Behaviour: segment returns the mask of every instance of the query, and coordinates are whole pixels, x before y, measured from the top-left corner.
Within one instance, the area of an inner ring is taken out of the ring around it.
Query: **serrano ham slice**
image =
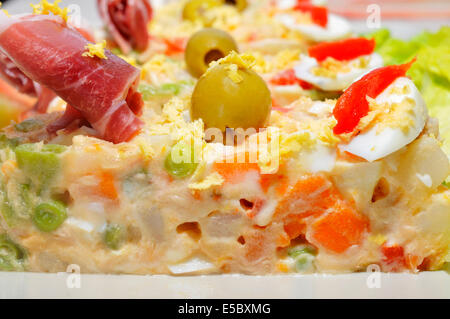
[[[139,81],[140,71],[107,50],[105,52],[107,59],[102,59],[82,56],[86,46],[89,42],[76,30],[67,26],[61,19],[47,16],[38,16],[34,15],[8,18],[0,15],[0,51],[10,59],[24,74],[37,83],[50,89],[70,105],[68,109],[68,114],[62,121],[72,118],[75,113],[87,120],[92,127],[106,140],[116,143],[127,141],[137,133],[142,125],[142,121],[136,116],[141,114],[143,105],[142,97],[137,91],[137,86]]]
[[[100,15],[105,23],[108,30],[119,47],[126,54],[130,53],[132,49],[142,52],[148,48],[150,38],[147,25],[151,20],[153,13],[152,8],[148,0],[98,0],[97,2]]]
[[[5,55],[0,52],[0,76],[21,93],[26,94],[32,97],[38,97],[37,101],[31,111],[27,111],[28,114],[40,113],[44,113],[47,111],[48,107],[51,102],[56,96],[54,92],[42,86],[35,82],[26,75],[16,66],[14,62]]]
[[[21,93],[36,97],[38,89],[33,81],[22,72],[14,63],[14,62],[5,55],[0,52],[0,75],[8,82],[13,86]]]

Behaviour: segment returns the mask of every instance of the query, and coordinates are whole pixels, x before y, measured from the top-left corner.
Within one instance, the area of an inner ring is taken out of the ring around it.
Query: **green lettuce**
[[[405,41],[391,37],[390,33],[386,28],[365,36],[371,38],[375,38],[377,43],[376,52],[382,56],[386,65],[407,63],[416,56],[418,61],[413,64],[408,73],[422,94],[426,102],[432,116],[437,117],[440,123],[441,134],[444,139],[444,149],[449,156],[450,154],[450,26],[444,26],[437,33],[424,32],[407,41]]]

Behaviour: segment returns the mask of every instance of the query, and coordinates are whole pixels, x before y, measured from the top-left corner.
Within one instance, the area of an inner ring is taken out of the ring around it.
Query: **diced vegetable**
[[[24,144],[16,147],[15,152],[19,168],[23,170],[26,175],[33,181],[34,185],[40,189],[40,187],[46,186],[55,176],[60,170],[60,159],[58,155],[66,150],[66,146],[48,144],[50,145],[44,145],[40,148],[38,144]]]
[[[334,208],[332,212],[317,220],[312,226],[313,230],[313,234],[312,236],[317,243],[326,248],[337,253],[342,253],[352,246],[361,244],[364,234],[368,228],[368,220],[364,217],[356,212],[350,207],[346,207],[346,205],[342,205],[341,207],[338,206]]]
[[[213,168],[218,173],[224,178],[227,183],[237,183],[241,181],[245,178],[245,174],[253,171],[259,173],[260,173],[260,169],[258,163],[214,163]]]
[[[5,235],[0,235],[0,271],[17,271],[23,269],[23,265],[25,258],[25,253],[22,248],[17,245],[13,242]]]
[[[118,195],[114,180],[114,176],[111,174],[107,172],[103,172],[100,176],[100,183],[99,185],[101,194],[105,197],[114,200],[118,198]]]
[[[103,239],[106,246],[113,250],[115,250],[119,249],[125,238],[125,233],[123,227],[119,225],[115,224],[110,224],[105,228]]]
[[[185,141],[180,141],[173,147],[166,158],[165,163],[165,168],[168,173],[172,176],[176,178],[184,178],[192,175],[195,171],[198,165],[195,161],[194,152],[194,147],[189,145]]]
[[[23,132],[28,133],[26,132],[31,132],[42,128],[45,124],[41,121],[36,119],[28,119],[24,121],[15,125],[14,128],[15,126],[16,131]]]
[[[36,207],[33,218],[33,222],[38,229],[44,232],[51,232],[59,228],[64,221],[66,220],[67,216],[67,211],[66,207],[62,202],[56,201],[52,201],[45,203],[41,204]]]
[[[308,254],[315,255],[317,254],[317,250],[315,247],[307,245],[303,245],[295,247],[289,249],[288,254],[290,257],[295,258],[303,254]]]
[[[315,267],[314,264],[315,254],[316,256],[317,252],[315,248],[309,245],[299,245],[288,250],[288,256],[294,259],[295,263],[295,267],[298,272],[313,271]]]
[[[167,83],[163,84],[159,87],[155,87],[150,85],[142,84],[139,87],[139,91],[142,95],[144,101],[150,100],[155,97],[161,97],[179,95],[182,90],[184,86],[192,85],[189,81],[181,81],[174,83]]]

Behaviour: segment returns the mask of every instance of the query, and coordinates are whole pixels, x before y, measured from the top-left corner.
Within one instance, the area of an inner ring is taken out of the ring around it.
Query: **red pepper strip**
[[[330,57],[335,59],[341,61],[351,60],[364,55],[368,55],[373,53],[375,48],[376,43],[374,39],[356,38],[349,39],[333,42],[324,42],[314,46],[310,47],[308,51],[309,55],[315,59],[320,62]]]
[[[301,86],[304,90],[309,90],[313,88],[313,85],[307,82],[297,78],[295,75],[295,71],[293,69],[289,69],[276,74],[271,80],[270,78],[270,83],[274,84],[275,85],[292,85],[296,84]]]
[[[416,60],[415,58],[411,62],[400,65],[393,65],[379,68],[367,74],[359,80],[351,85],[341,96],[337,102],[333,112],[333,114],[337,121],[337,124],[334,128],[334,134],[350,133],[356,128],[361,118],[367,115],[369,111],[369,105],[366,97],[376,98],[380,94],[392,83],[399,77],[403,77]]]
[[[310,13],[313,23],[325,28],[327,26],[328,22],[328,9],[325,7],[311,5],[310,3],[298,2],[294,8],[294,10],[296,10]]]
[[[388,246],[383,245],[381,249],[384,256],[383,259],[384,263],[392,268],[392,271],[399,271],[405,267],[406,265],[405,255],[404,252],[404,248],[398,245]]]

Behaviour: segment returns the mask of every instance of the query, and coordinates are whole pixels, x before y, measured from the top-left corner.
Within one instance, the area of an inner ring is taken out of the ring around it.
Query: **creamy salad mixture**
[[[323,4],[307,1],[243,0],[200,0],[178,1],[153,9],[148,1],[124,1],[123,7],[115,7],[115,1],[97,1],[106,26],[104,33],[74,27],[63,4],[42,1],[34,6],[34,15],[21,16],[0,12],[0,74],[5,74],[0,93],[21,115],[0,134],[0,271],[59,272],[76,263],[84,273],[170,274],[174,275],[232,273],[254,274],[359,272],[376,263],[384,272],[413,272],[444,269],[450,261],[450,189],[445,182],[450,173],[449,157],[443,150],[438,121],[430,115],[422,94],[407,73],[416,61],[412,58],[404,64],[387,65],[376,49],[378,39],[355,36],[346,20],[327,11]]]

